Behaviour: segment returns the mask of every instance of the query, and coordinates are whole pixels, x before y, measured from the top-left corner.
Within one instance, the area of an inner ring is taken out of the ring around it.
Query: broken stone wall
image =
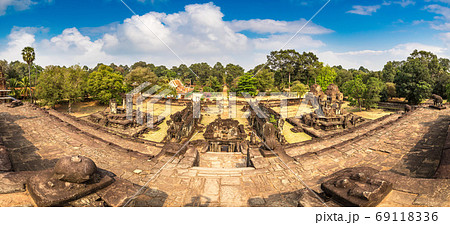
[[[286,142],[282,132],[284,124],[284,120],[279,113],[272,109],[261,103],[260,102],[259,108],[265,116],[265,118],[257,115],[254,109],[250,107],[251,111],[251,114],[249,118],[249,122],[251,126],[255,131],[257,135],[263,139],[269,146],[271,149],[278,145]]]
[[[166,135],[165,141],[169,142],[173,140],[180,142],[184,138],[188,138],[192,136],[194,132],[198,125],[200,118],[194,118],[193,109],[192,103],[189,103],[187,107],[181,111],[175,113],[170,116],[170,120],[167,121],[168,128],[167,133],[167,137]]]

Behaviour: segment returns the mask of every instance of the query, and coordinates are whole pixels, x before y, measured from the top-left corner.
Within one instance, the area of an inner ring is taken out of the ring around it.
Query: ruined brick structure
[[[156,127],[164,121],[165,117],[159,118],[155,116],[155,117],[144,112],[138,112],[137,110],[133,110],[133,115],[135,115],[132,120],[128,120],[124,109],[116,107],[112,110],[105,111],[97,113],[92,114],[87,118],[91,121],[100,125],[109,127],[118,128],[124,130],[131,128],[143,127],[147,127],[149,119],[153,119],[153,127]],[[137,115],[139,113],[142,115]],[[117,113],[112,112],[114,111]]]
[[[250,126],[255,130],[256,134],[260,137],[265,141],[269,148],[273,149],[280,144],[285,143],[285,139],[282,133],[284,122],[284,120],[279,113],[268,107],[263,104],[258,104],[259,108],[262,112],[263,115],[259,115],[259,112],[255,112],[255,110],[250,106],[251,114],[249,118],[248,118]]]
[[[329,130],[333,130],[341,128],[345,128],[344,129],[356,126],[356,125],[364,120],[362,118],[353,114],[343,114],[341,108],[343,101],[343,96],[336,84],[331,84],[327,87],[327,91],[324,93],[321,88],[319,84],[315,84],[311,86],[310,93],[314,95],[312,105],[318,108],[313,112],[309,114],[304,115],[300,120],[306,125],[312,127],[315,129]]]
[[[241,144],[246,138],[246,134],[243,125],[236,120],[230,119],[224,119],[218,118],[213,122],[208,125],[204,134],[205,139],[209,142],[209,152],[241,152]]]
[[[191,136],[197,127],[198,121],[199,123],[200,118],[194,118],[194,114],[193,107],[192,103],[189,103],[186,108],[181,111],[175,113],[170,116],[170,120],[167,121],[168,128],[167,133],[165,140],[167,143],[174,139],[174,141],[179,142],[184,138],[187,138]]]

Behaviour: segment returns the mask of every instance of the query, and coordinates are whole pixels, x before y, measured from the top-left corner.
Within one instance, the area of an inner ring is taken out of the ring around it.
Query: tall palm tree
[[[33,93],[31,90],[31,67],[35,58],[35,53],[34,48],[30,47],[25,47],[22,51],[23,60],[28,64],[29,73],[28,80],[30,84],[31,97],[31,101],[33,104]],[[24,88],[27,89],[27,88],[28,87]]]

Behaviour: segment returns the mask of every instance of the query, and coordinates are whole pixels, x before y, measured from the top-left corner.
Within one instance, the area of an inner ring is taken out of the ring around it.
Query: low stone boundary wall
[[[75,132],[81,133],[89,137],[100,141],[106,143],[111,146],[115,148],[120,150],[125,151],[136,156],[140,156],[148,158],[152,158],[155,156],[153,155],[143,153],[130,149],[122,147],[116,144],[103,139],[91,133],[83,131],[78,128],[72,124],[67,122],[64,120],[58,117],[59,112],[55,111],[57,110],[49,109],[54,113],[49,113],[49,110],[37,107],[41,111],[46,114],[50,117],[54,119],[67,125],[67,127]],[[146,140],[129,137],[110,132],[105,128],[88,122],[75,117],[70,115],[63,114],[68,117],[71,118],[81,124],[89,126],[101,131],[111,133],[109,134],[116,135],[121,138],[129,140],[135,142],[139,142],[151,145],[162,148],[163,144],[161,143],[148,141]]]
[[[389,114],[374,120],[367,122],[355,127],[343,130],[342,132],[330,134],[322,137],[320,138],[315,138],[311,140],[302,142],[287,144],[286,143],[286,148],[291,148],[305,145],[322,141],[335,138],[343,135],[357,131],[373,124],[384,120],[391,116],[395,116],[395,114]],[[406,114],[401,116],[396,120],[389,123],[387,124],[392,124],[393,122],[397,121],[405,116]],[[385,127],[386,124],[381,125],[381,126]],[[313,136],[317,136],[317,134],[315,135],[311,135]]]
[[[388,102],[378,102],[378,107],[381,108],[385,108],[395,110],[403,110],[405,109],[405,105],[407,105],[408,104],[404,103]]]

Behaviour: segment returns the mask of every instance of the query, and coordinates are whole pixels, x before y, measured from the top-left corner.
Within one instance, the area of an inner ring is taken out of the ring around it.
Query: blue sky
[[[20,60],[20,50],[26,46],[33,46],[36,50],[37,58],[35,62],[44,66],[49,64],[66,65],[78,64],[92,66],[100,62],[106,63],[129,64],[140,60],[168,66],[206,61],[212,65],[216,62],[241,64],[246,70],[265,62],[265,56],[273,50],[279,50],[328,0],[274,0],[244,1],[227,0],[205,1],[169,0],[123,0],[139,16],[133,16],[132,12],[119,0],[0,0],[0,59],[13,60]],[[450,0],[333,0],[284,48],[293,48],[300,52],[305,51],[312,51],[319,56],[320,60],[331,65],[342,65],[347,68],[357,68],[361,65],[377,71],[388,61],[405,59],[415,48],[431,51],[441,57],[450,57]],[[172,53],[167,46],[177,54]]]

